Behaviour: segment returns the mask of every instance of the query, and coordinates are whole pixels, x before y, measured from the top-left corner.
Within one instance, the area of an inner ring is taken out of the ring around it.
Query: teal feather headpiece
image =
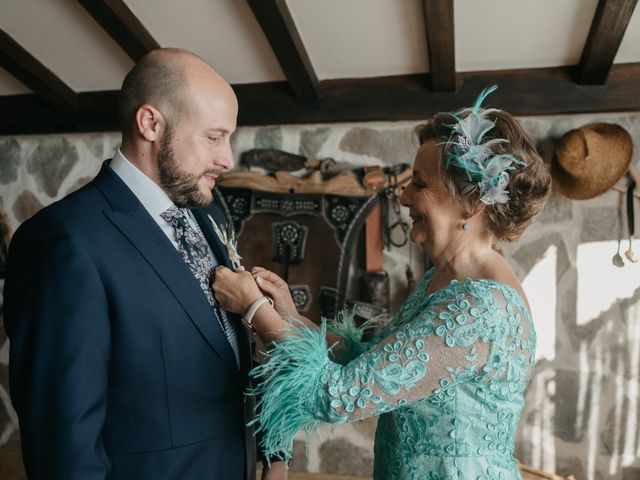
[[[479,189],[480,200],[487,205],[507,203],[509,198],[507,188],[509,181],[509,176],[507,172],[514,169],[516,165],[526,165],[526,163],[512,155],[506,154],[493,154],[493,146],[503,143],[508,143],[508,139],[496,138],[484,141],[484,137],[495,125],[495,121],[490,119],[487,115],[498,110],[481,108],[482,103],[489,94],[496,90],[498,86],[494,85],[483,90],[472,107],[463,109],[450,115],[458,122],[450,126],[452,132],[450,136],[445,142],[447,146],[445,167],[456,167],[465,171],[467,175],[467,181],[461,190],[464,195]]]

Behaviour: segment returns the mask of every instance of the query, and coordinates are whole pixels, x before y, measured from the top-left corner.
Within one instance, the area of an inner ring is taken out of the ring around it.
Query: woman
[[[481,108],[482,101],[495,87],[483,91],[474,107],[451,114],[441,114],[416,130],[421,144],[414,164],[412,180],[400,199],[412,218],[411,241],[420,245],[435,266],[426,273],[395,317],[370,343],[360,343],[361,333],[348,315],[339,315],[336,324],[317,326],[296,314],[284,283],[273,273],[257,268],[251,273],[217,269],[213,291],[225,309],[247,314],[253,327],[266,343],[274,341],[267,363],[253,371],[265,379],[258,390],[262,395],[260,417],[264,432],[263,445],[271,452],[281,452],[288,459],[294,434],[303,428],[310,432],[319,422],[342,423],[380,415],[376,434],[374,478],[382,480],[397,479],[517,479],[521,477],[513,456],[515,433],[524,402],[524,390],[533,372],[535,357],[535,333],[525,293],[505,259],[493,247],[497,241],[515,241],[541,211],[549,193],[550,177],[546,166],[515,119],[505,112]],[[275,298],[274,308],[265,303],[263,292]],[[291,312],[301,321],[286,321]]]

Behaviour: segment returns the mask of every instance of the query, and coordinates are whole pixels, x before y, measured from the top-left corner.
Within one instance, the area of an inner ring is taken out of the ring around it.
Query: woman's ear
[[[480,215],[484,212],[486,205],[485,203],[481,202],[477,202],[477,203],[472,210],[468,213],[470,218]]]
[[[135,127],[137,131],[142,137],[151,142],[159,140],[164,132],[166,125],[164,117],[160,111],[152,105],[144,104],[138,108],[135,118]]]

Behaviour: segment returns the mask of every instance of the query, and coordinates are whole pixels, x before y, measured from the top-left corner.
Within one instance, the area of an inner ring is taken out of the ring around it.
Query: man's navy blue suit
[[[254,407],[245,398],[251,364],[250,339],[246,327],[238,326],[241,366],[237,368],[234,354],[199,285],[179,253],[131,191],[105,162],[98,176],[85,187],[37,213],[17,230],[10,247],[4,302],[4,316],[10,341],[10,380],[12,400],[19,417],[24,460],[29,479],[66,480],[122,479],[133,480],[238,480],[251,477],[256,462],[253,433],[245,427]],[[227,222],[218,206],[213,205],[192,211],[221,265],[230,266],[227,252],[212,229],[208,215],[223,225]]]

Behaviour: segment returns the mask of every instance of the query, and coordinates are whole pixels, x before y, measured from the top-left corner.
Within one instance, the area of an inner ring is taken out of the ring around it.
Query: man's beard
[[[209,197],[198,189],[198,183],[205,174],[216,174],[220,172],[213,170],[205,170],[200,174],[196,175],[186,172],[179,167],[179,163],[171,146],[171,131],[167,130],[163,138],[157,159],[158,163],[160,185],[166,192],[175,205],[181,208],[197,208],[206,206],[212,203],[213,199],[213,194]]]

